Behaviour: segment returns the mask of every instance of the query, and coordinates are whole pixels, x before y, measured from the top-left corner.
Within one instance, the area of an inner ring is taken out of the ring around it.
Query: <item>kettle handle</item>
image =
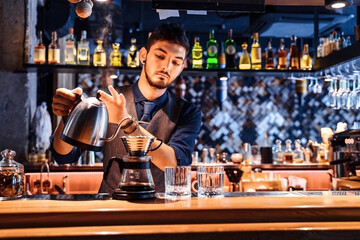
[[[69,115],[65,117],[66,116],[62,116],[62,118],[64,125],[66,125],[68,118],[71,113],[78,104],[82,101],[81,97],[83,96],[76,93],[74,93],[76,98],[76,102],[72,108],[71,107],[70,113]]]
[[[111,137],[107,138],[100,138],[101,141],[108,142],[112,141],[118,134],[119,131],[123,122],[127,119],[131,120],[133,118],[131,117],[133,116],[129,115],[125,117],[124,117],[117,126],[117,127],[114,134]],[[137,123],[135,120],[134,122],[137,124]]]

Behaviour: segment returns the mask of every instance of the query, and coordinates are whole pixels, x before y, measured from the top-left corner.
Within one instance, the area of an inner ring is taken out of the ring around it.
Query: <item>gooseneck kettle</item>
[[[130,118],[130,116],[125,118],[119,123],[115,132],[111,137],[107,138],[106,137],[107,128],[108,124],[108,113],[105,104],[99,99],[100,95],[95,96],[97,97],[92,97],[86,98],[78,96],[78,101],[72,109],[68,118],[65,122],[65,126],[61,138],[62,140],[74,146],[76,146],[86,150],[96,151],[100,151],[103,147],[104,143],[113,140],[118,133],[121,125],[124,120]]]

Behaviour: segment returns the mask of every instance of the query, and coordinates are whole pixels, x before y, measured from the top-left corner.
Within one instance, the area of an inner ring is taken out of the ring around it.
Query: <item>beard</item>
[[[160,89],[165,89],[169,87],[171,85],[172,81],[168,81],[170,82],[160,80],[158,81],[152,79],[148,74],[146,68],[147,70],[146,66],[146,62],[145,65],[145,75],[146,79],[150,86]],[[168,75],[169,77],[169,74],[167,73],[161,72]],[[170,80],[170,77],[169,78]]]

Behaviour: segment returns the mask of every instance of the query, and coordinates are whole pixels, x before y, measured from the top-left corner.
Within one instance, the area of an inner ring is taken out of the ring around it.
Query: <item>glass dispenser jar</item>
[[[23,196],[24,188],[24,165],[17,163],[14,159],[16,152],[12,150],[6,149],[1,152],[2,158],[0,162],[0,200],[6,200],[15,198],[19,198]]]

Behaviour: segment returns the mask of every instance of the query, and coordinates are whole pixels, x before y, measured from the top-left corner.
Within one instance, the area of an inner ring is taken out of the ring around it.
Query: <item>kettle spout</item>
[[[112,141],[118,134],[120,129],[121,129],[122,124],[125,120],[129,119],[130,121],[132,118],[133,117],[129,115],[125,117],[124,117],[117,126],[117,127],[113,135],[108,138],[100,138],[101,141],[108,142]]]

